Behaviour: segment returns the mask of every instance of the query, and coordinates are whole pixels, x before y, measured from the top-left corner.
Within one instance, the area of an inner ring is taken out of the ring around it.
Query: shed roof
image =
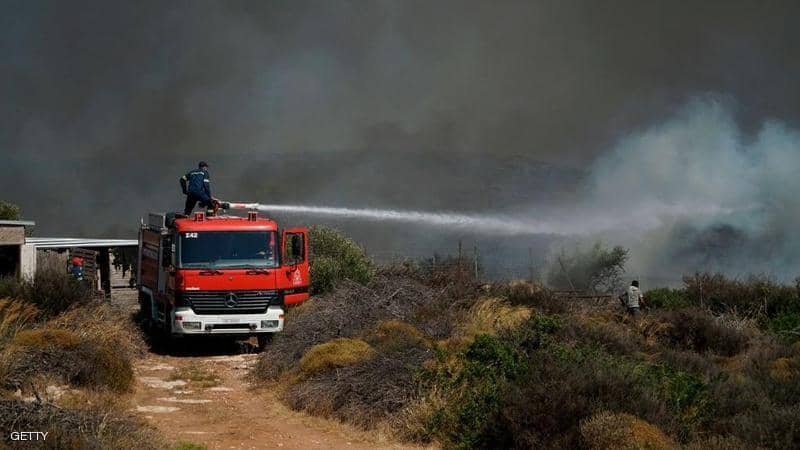
[[[0,226],[35,226],[35,222],[33,221],[17,220],[0,220]]]
[[[30,238],[26,238],[26,244],[31,244],[37,248],[69,248],[78,247],[82,248],[105,247],[133,247],[138,246],[138,239],[96,239],[74,238],[54,238],[42,237]]]

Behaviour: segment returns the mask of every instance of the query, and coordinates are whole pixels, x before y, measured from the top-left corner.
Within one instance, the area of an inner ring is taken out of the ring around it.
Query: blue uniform
[[[183,176],[181,180],[181,185],[185,187],[185,192],[187,196],[184,213],[190,215],[198,201],[202,207],[212,208],[212,201],[210,185],[210,175],[206,169],[195,169]]]

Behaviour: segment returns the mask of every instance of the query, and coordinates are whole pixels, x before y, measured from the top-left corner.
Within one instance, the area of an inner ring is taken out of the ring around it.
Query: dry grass
[[[530,308],[523,306],[513,306],[507,303],[504,299],[491,297],[492,298],[481,298],[470,308],[464,320],[458,327],[458,334],[462,337],[471,338],[480,334],[489,334],[494,335],[501,331],[514,329],[530,318],[532,311]]]
[[[169,378],[171,380],[182,380],[187,381],[192,388],[208,388],[218,386],[221,380],[217,375],[203,367],[197,366],[188,366],[175,369]]]
[[[141,332],[130,319],[117,309],[104,302],[94,302],[84,307],[71,309],[47,322],[52,326],[72,331],[85,340],[90,340],[104,347],[113,348],[115,352],[126,358],[133,358],[137,356],[142,356],[146,353],[147,345]]]
[[[82,341],[81,337],[68,330],[48,328],[36,328],[38,329],[23,330],[18,333],[12,341],[12,345],[23,347],[42,348],[52,348],[64,350],[75,349]]]
[[[327,370],[349,366],[372,357],[375,355],[375,350],[367,343],[360,339],[344,338],[340,338],[332,341],[317,345],[308,350],[300,360],[298,365],[301,377],[309,377]]]
[[[401,350],[407,348],[431,348],[433,344],[430,338],[429,338],[417,328],[406,322],[396,320],[380,321],[376,327],[366,333],[364,340],[372,346],[382,352],[389,352]]]
[[[34,324],[39,314],[39,310],[31,303],[19,300],[4,299],[0,299],[0,342],[13,338],[17,331]]]
[[[0,356],[0,376],[4,388],[11,389],[25,388],[37,376],[50,376],[74,386],[92,386],[110,389],[117,392],[128,391],[133,385],[134,377],[131,359],[144,351],[143,339],[127,318],[106,304],[90,304],[91,314],[84,309],[73,309],[62,314],[36,328],[18,331],[13,339]]]
[[[605,411],[594,415],[581,423],[580,428],[582,436],[589,448],[596,450],[663,450],[678,449],[677,445],[657,427],[640,419],[635,416],[628,414]]]
[[[779,357],[770,364],[769,371],[769,375],[773,380],[785,383],[789,383],[796,379],[800,373],[800,362],[797,358]]]

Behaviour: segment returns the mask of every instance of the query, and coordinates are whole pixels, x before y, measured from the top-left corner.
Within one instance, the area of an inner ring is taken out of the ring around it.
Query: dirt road
[[[272,448],[299,449],[322,448],[366,449],[379,447],[388,448],[402,448],[382,440],[378,436],[370,435],[337,422],[312,417],[292,411],[281,404],[269,389],[255,389],[245,380],[245,375],[257,356],[253,354],[238,354],[233,351],[215,355],[193,356],[171,356],[150,354],[136,365],[137,385],[133,402],[135,410],[159,428],[171,441],[201,443],[212,449],[249,449]]]
[[[149,353],[135,364],[137,381],[132,403],[133,410],[160,429],[169,441],[202,444],[211,449],[251,449],[274,448],[291,449],[340,448],[344,449],[411,448],[390,442],[379,433],[362,431],[336,421],[312,417],[289,409],[279,402],[274,392],[267,388],[255,388],[245,377],[258,356],[240,345],[205,343],[201,347],[184,345],[169,354]],[[130,314],[137,309],[136,292],[130,289],[115,289],[112,294],[112,303]],[[113,279],[115,286],[125,285],[120,274],[114,274],[118,279]]]

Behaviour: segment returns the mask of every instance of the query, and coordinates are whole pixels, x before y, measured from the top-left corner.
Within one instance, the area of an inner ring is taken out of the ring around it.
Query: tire
[[[272,340],[274,334],[270,333],[261,333],[257,335],[258,346],[257,349],[259,353],[263,352]]]
[[[161,336],[164,348],[167,353],[171,352],[174,348],[174,340],[172,336],[172,328],[171,311],[169,307],[167,307],[162,330],[161,331]]]
[[[149,296],[141,292],[139,294],[139,301],[141,321],[141,327],[143,331],[151,337],[153,337],[155,326],[153,322],[152,315],[152,304]]]

